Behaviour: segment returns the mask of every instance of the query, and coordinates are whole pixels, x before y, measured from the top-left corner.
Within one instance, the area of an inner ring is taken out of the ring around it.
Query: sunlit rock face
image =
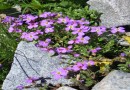
[[[54,79],[52,73],[50,72],[58,70],[60,68],[62,68],[66,66],[66,64],[61,64],[61,62],[67,62],[67,59],[62,59],[58,57],[60,56],[53,56],[52,58],[52,53],[47,53],[49,52],[42,51],[38,48],[37,48],[33,42],[28,43],[23,41],[21,41],[18,45],[17,49],[14,56],[14,61],[13,61],[11,69],[9,73],[3,83],[2,89],[5,90],[12,90],[16,89],[16,87],[22,84],[22,85],[27,86],[31,84],[26,83],[25,80],[29,77],[35,77],[52,78],[50,79],[46,79],[46,83],[55,85],[56,84],[60,83],[64,85],[65,84],[71,84],[70,80],[62,78],[63,79],[56,80]],[[29,88],[25,90],[40,90],[37,88]],[[40,80],[36,82],[39,84],[42,81]],[[69,56],[63,56],[67,58]],[[44,85],[44,82],[43,83]]]
[[[108,27],[109,29],[109,27],[118,26],[126,25],[130,25],[130,0],[89,0],[87,3],[90,5],[90,9],[92,9],[96,10],[101,13],[102,13],[100,20],[101,18],[101,25],[104,26]]]
[[[116,70],[115,70],[111,72],[104,78],[91,89],[93,90],[130,90],[130,73],[126,73],[122,71]]]

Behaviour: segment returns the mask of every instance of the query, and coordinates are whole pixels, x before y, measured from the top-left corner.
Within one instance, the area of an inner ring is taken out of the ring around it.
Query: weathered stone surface
[[[130,36],[130,32],[126,32],[126,35],[129,36]]]
[[[19,6],[21,5],[16,5],[8,9],[2,10],[0,10],[0,14],[4,14],[8,16],[19,17],[17,16],[21,14],[21,9],[23,9]]]
[[[101,21],[102,21],[101,25],[106,26],[109,28],[109,27],[116,26],[126,25],[130,25],[130,0],[89,0],[87,3],[90,5],[90,9],[98,10],[97,11],[102,13],[101,17]]]
[[[17,10],[19,12],[21,12],[22,7],[21,9],[20,5],[16,5],[11,8],[13,8]]]
[[[123,46],[130,46],[130,43],[128,42],[123,38],[117,42],[119,43],[119,44]],[[126,36],[130,37],[130,32],[126,32],[126,34],[125,32]]]
[[[25,79],[27,79],[27,77],[25,73],[26,72],[29,77],[44,77],[44,78],[48,77],[52,78],[52,79],[48,80],[47,79],[47,83],[50,83],[54,85],[55,84],[60,83],[65,84],[69,84],[71,83],[70,80],[65,79],[55,80],[52,75],[51,72],[57,70],[58,68],[66,66],[66,64],[60,64],[60,62],[65,61],[67,61],[67,59],[61,59],[57,56],[55,56],[51,57],[51,54],[40,50],[39,48],[35,47],[35,46],[32,42],[28,43],[23,41],[21,42],[20,42],[18,46],[14,56],[14,60],[10,71],[5,80],[4,81],[2,88],[2,89],[7,90],[13,90],[17,86],[21,84],[28,86],[27,85],[29,84],[25,83]],[[40,90],[35,88],[30,88],[32,89],[26,89],[29,90]],[[23,69],[21,68],[22,65]],[[15,58],[16,56],[17,58],[17,59]],[[23,70],[24,68],[25,72]],[[20,63],[17,62],[19,61]],[[21,63],[21,66],[20,65]]]
[[[58,90],[78,90],[67,86],[64,86],[57,89]]]
[[[123,37],[122,39],[118,41],[119,44],[123,46],[130,46],[130,42],[129,44],[126,40],[125,41]]]
[[[111,72],[106,76],[106,77],[93,87],[92,90],[130,90],[130,73],[126,73],[121,71],[115,70]]]

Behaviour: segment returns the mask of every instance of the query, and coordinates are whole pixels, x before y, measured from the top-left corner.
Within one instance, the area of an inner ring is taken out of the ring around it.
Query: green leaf
[[[43,6],[40,2],[36,0],[31,0],[33,1],[28,4],[24,3],[20,5],[24,8],[26,8],[37,9],[41,9]]]
[[[0,10],[8,9],[11,8],[11,5],[2,3],[0,3]]]
[[[42,6],[38,0],[32,0],[31,4],[29,4],[33,6],[32,7],[37,9],[42,7]]]
[[[111,40],[105,45],[103,50],[105,51],[103,52],[107,52],[110,51],[113,46],[115,42],[115,40]]]
[[[70,3],[67,1],[62,1],[60,4],[61,6],[65,7]]]
[[[0,3],[4,1],[5,0],[0,0]]]

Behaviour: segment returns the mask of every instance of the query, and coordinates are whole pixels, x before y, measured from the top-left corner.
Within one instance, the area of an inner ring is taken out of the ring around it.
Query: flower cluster
[[[56,71],[53,71],[52,74],[53,74],[55,79],[57,80],[58,79],[67,77],[67,76],[69,72],[70,71],[79,72],[77,71],[83,70],[87,70],[88,67],[91,66],[95,65],[95,62],[91,60],[88,61],[86,60],[82,62],[78,62],[75,64],[66,68],[61,68]]]
[[[21,15],[17,18],[7,16],[2,22],[8,24],[9,26],[8,32],[11,33],[17,33],[19,34],[21,39],[28,41],[37,41],[36,46],[41,48],[41,50],[49,51],[60,54],[67,53],[76,52],[72,49],[76,46],[74,45],[85,45],[90,43],[91,39],[94,39],[90,37],[92,36],[93,37],[93,33],[95,35],[96,32],[97,36],[100,36],[106,32],[107,32],[107,29],[105,27],[101,26],[89,26],[89,21],[83,18],[80,20],[75,20],[68,17],[65,17],[61,14],[49,12],[44,12],[44,13],[38,16],[29,14],[23,15]],[[125,32],[123,27],[114,28],[114,27],[109,31],[113,34],[119,32],[123,33]],[[67,43],[61,40],[64,38],[64,34],[70,36],[66,36],[67,38],[62,40],[68,40],[67,41]],[[99,50],[97,49],[93,49],[92,51],[91,49],[92,54],[94,54]],[[55,46],[56,42],[59,42],[60,45],[57,45],[56,47],[52,47]]]
[[[89,66],[95,65],[94,59],[91,60],[89,56],[91,56],[96,57],[98,53],[97,52],[101,50],[103,51],[102,55],[110,50],[113,52],[111,49],[113,47],[119,46],[112,44],[116,41],[118,41],[114,34],[123,35],[121,34],[125,33],[125,29],[122,27],[113,27],[109,29],[103,26],[90,26],[90,22],[84,18],[83,18],[79,20],[75,20],[73,19],[58,13],[46,12],[45,12],[38,16],[36,15],[27,14],[25,15],[21,15],[17,18],[8,16],[4,19],[3,19],[2,23],[7,25],[8,27],[8,32],[11,33],[15,34],[21,38],[19,39],[25,40],[29,42],[33,42],[34,41],[36,47],[39,47],[41,50],[49,52],[56,54],[67,54],[76,57],[72,59],[74,60],[75,58],[78,62],[65,68],[61,68],[58,70],[51,73],[53,74],[55,79],[59,79],[68,75],[70,71],[75,72],[79,72],[82,70],[87,70]],[[29,78],[26,82],[31,83],[33,82],[35,78]],[[120,56],[124,57],[125,55],[122,53]],[[115,39],[115,41],[110,41],[111,39]],[[102,50],[103,48],[107,49],[109,50]],[[83,63],[79,61],[84,60]],[[19,88],[24,88],[21,86],[19,86]],[[114,38],[111,37],[113,36]]]
[[[92,55],[94,55],[95,56],[97,52],[101,50],[100,46],[99,48],[98,46],[97,48],[89,50],[90,53],[91,51]]]
[[[35,81],[36,81],[40,78],[36,77],[30,77],[26,79],[25,82],[29,84],[35,83]],[[17,86],[16,89],[19,90],[23,90],[25,86],[21,84]]]

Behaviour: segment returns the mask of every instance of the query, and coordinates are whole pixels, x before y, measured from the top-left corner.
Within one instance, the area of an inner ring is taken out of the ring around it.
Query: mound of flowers
[[[20,14],[18,18],[14,17],[10,17],[8,16],[2,21],[3,25],[6,25],[8,29],[8,32],[12,34],[16,37],[17,40],[24,40],[28,42],[34,42],[36,47],[40,48],[41,50],[46,51],[55,55],[59,55],[66,54],[70,56],[71,58],[69,63],[68,61],[68,67],[61,68],[57,71],[53,71],[52,74],[53,74],[55,79],[66,78],[71,79],[79,85],[81,85],[89,87],[100,81],[100,78],[104,77],[106,74],[112,70],[111,66],[113,66],[115,61],[126,63],[127,61],[128,47],[126,47],[120,46],[118,42],[125,32],[125,29],[122,27],[115,27],[109,28],[109,29],[103,26],[90,26],[90,22],[84,18],[83,18],[79,20],[75,20],[59,13],[45,12],[43,14],[39,15],[30,15],[32,14],[21,15]],[[128,64],[124,64],[127,66],[121,66],[127,68],[128,68]],[[35,81],[34,79],[33,82]]]

